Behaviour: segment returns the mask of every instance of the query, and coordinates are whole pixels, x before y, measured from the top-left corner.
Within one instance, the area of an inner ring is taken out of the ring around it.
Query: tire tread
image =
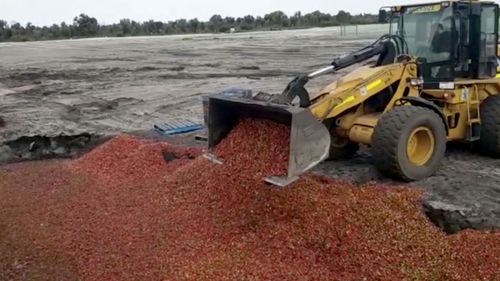
[[[415,180],[405,175],[398,161],[398,144],[400,136],[405,128],[407,121],[411,119],[414,115],[426,114],[442,120],[433,110],[427,108],[415,106],[398,106],[383,115],[379,121],[374,134],[372,144],[372,154],[375,166],[384,174],[390,177],[397,178],[406,181],[410,181]],[[443,131],[445,130],[444,123],[441,122]]]
[[[481,137],[479,141],[479,148],[482,153],[486,155],[495,157],[496,158],[500,158],[500,96],[496,95],[487,98],[481,105],[480,111],[481,115]]]

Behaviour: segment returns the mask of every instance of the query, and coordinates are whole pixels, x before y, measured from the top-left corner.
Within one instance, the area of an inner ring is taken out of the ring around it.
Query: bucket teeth
[[[284,177],[269,177],[265,179],[264,180],[264,181],[270,184],[281,187],[285,187],[291,184],[299,179],[299,177],[294,177],[290,178]]]
[[[215,156],[215,155],[208,153],[209,154],[204,154],[203,157],[211,162],[216,164],[221,165],[224,163]]]

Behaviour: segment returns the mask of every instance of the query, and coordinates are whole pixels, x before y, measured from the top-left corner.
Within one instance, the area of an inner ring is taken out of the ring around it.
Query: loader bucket
[[[330,135],[328,129],[319,121],[313,116],[309,109],[269,103],[236,97],[209,97],[208,114],[208,145],[209,153],[221,142],[238,123],[241,118],[256,118],[269,120],[286,125],[291,127],[290,144],[290,151],[287,175],[283,176],[266,178],[266,182],[283,187],[297,180],[300,175],[314,167],[328,157],[330,145]],[[209,154],[207,158],[220,163],[214,156]]]

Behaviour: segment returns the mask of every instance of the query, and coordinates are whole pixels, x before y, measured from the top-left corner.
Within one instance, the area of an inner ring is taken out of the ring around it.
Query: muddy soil
[[[312,71],[329,64],[332,58],[370,43],[385,31],[378,26],[367,26],[356,36],[341,37],[338,28],[325,28],[291,31],[259,32],[239,34],[191,35],[156,37],[112,38],[0,44],[0,117],[0,163],[30,159],[61,157],[78,155],[113,135],[123,132],[149,132],[153,124],[174,118],[185,118],[202,123],[201,95],[235,87],[278,94],[296,74]],[[407,186],[421,186],[427,191],[424,206],[431,219],[451,233],[466,228],[488,229],[500,227],[500,161],[478,156],[465,146],[451,145],[442,169],[435,176]],[[392,182],[379,175],[372,166],[368,149],[363,149],[353,160],[346,162],[326,162],[315,170],[343,179],[363,183],[371,181]],[[313,92],[343,73],[339,73],[313,82],[307,87]],[[193,143],[189,135],[176,141]]]

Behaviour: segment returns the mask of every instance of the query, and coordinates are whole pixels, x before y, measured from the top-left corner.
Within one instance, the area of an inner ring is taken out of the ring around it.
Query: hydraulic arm
[[[332,61],[331,65],[327,67],[306,75],[299,75],[289,83],[279,99],[279,102],[289,104],[298,96],[300,100],[300,107],[305,108],[309,107],[311,104],[309,94],[305,88],[305,86],[310,80],[323,75],[340,70],[372,58],[376,56],[380,56],[377,62],[378,65],[383,65],[393,63],[397,54],[405,53],[406,50],[404,41],[401,37],[392,35],[384,35],[372,44],[352,53],[336,58]]]

